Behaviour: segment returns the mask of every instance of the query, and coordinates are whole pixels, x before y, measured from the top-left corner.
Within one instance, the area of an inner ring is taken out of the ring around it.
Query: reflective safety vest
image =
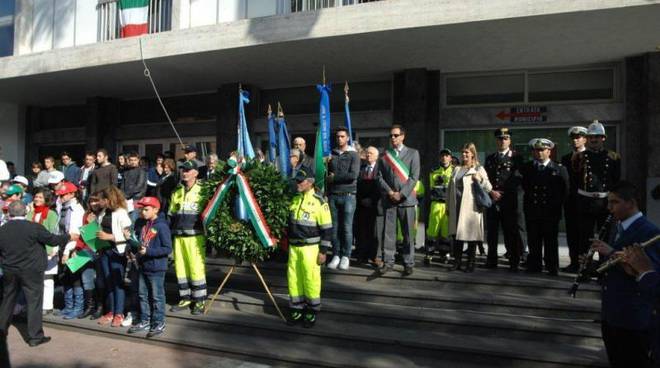
[[[186,236],[203,234],[204,231],[200,214],[201,214],[204,208],[200,194],[201,187],[197,181],[188,191],[184,185],[179,185],[173,193],[171,199],[168,214],[172,220],[172,234],[177,235],[182,235]]]
[[[450,164],[447,168],[440,166],[432,171],[429,175],[429,186],[431,189],[431,201],[446,202],[446,198],[448,190],[449,182],[451,178],[453,171],[454,167]]]
[[[324,253],[331,247],[332,231],[332,220],[330,211],[328,205],[322,196],[313,190],[303,193],[298,193],[293,199],[290,205],[289,227],[288,232],[290,246],[320,245],[320,252]]]

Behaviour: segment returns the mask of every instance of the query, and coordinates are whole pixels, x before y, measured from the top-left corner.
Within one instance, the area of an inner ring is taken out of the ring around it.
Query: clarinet
[[[596,271],[599,273],[603,273],[605,271],[618,264],[622,261],[622,257],[616,256],[608,259],[608,260],[598,267]],[[640,247],[643,249],[649,246],[654,244],[655,242],[660,241],[660,235],[656,235],[656,236],[640,244]]]
[[[573,283],[568,293],[574,298],[576,297],[576,294],[580,284],[583,281],[588,281],[590,278],[590,267],[594,257],[595,253],[594,249],[590,248],[585,256],[580,263],[580,266]],[[607,237],[612,224],[614,219],[612,214],[609,214],[604,223],[600,229],[598,235],[598,240],[603,240]]]

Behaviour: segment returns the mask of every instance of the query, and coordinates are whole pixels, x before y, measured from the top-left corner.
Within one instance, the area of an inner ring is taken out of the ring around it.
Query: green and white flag
[[[121,33],[121,38],[136,36],[148,33],[149,0],[120,0],[119,3],[120,11]]]

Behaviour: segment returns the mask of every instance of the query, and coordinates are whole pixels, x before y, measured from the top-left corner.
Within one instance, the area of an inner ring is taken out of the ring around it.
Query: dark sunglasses
[[[403,134],[390,134],[390,137],[393,138],[397,138]]]

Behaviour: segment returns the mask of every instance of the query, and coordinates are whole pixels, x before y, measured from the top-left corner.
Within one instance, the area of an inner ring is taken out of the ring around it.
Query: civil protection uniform
[[[562,205],[566,198],[569,189],[568,174],[565,167],[550,160],[545,164],[535,160],[523,164],[521,170],[524,193],[523,205],[528,237],[529,254],[527,260],[527,272],[541,272],[543,259],[548,272],[552,275],[556,275],[559,267],[558,242],[558,227],[562,212]],[[547,148],[551,149],[555,146],[551,141],[542,138],[531,140],[530,145],[534,148]]]
[[[446,206],[447,194],[447,190],[454,168],[450,163],[447,167],[440,166],[431,171],[429,175],[430,201],[428,220],[428,226],[426,230],[426,249],[427,257],[430,257],[435,250],[442,244],[449,244],[448,228],[449,214]]]
[[[520,168],[523,162],[522,157],[516,152],[510,149],[503,154],[496,152],[488,156],[485,161],[484,166],[494,190],[502,192],[502,198],[487,209],[486,220],[488,251],[486,267],[497,267],[499,227],[501,223],[505,246],[512,270],[517,268],[524,249],[524,217],[519,204],[519,198],[521,194]],[[495,137],[510,136],[511,132],[507,127],[495,130]]]
[[[205,239],[203,227],[200,215],[204,208],[200,194],[201,185],[197,182],[188,190],[185,185],[179,185],[173,193],[171,199],[168,214],[172,220],[172,233],[174,237],[174,257],[175,269],[181,301],[191,300],[197,302],[204,302],[207,294],[207,289],[205,271]]]
[[[586,253],[591,243],[589,239],[593,238],[595,229],[602,227],[609,213],[607,207],[607,197],[609,189],[621,179],[621,163],[620,156],[616,152],[606,149],[597,152],[588,149],[573,156],[573,167],[577,180],[577,203],[579,218],[580,246],[578,255]],[[596,122],[590,125],[587,135],[605,135],[604,129],[600,123]]]
[[[322,196],[313,190],[296,194],[291,203],[289,209],[290,213],[288,234],[289,238],[289,251],[287,271],[288,290],[292,312],[301,311],[306,307],[315,312],[321,311],[321,267],[317,262],[319,252],[325,254],[332,246],[332,220],[329,206]]]

